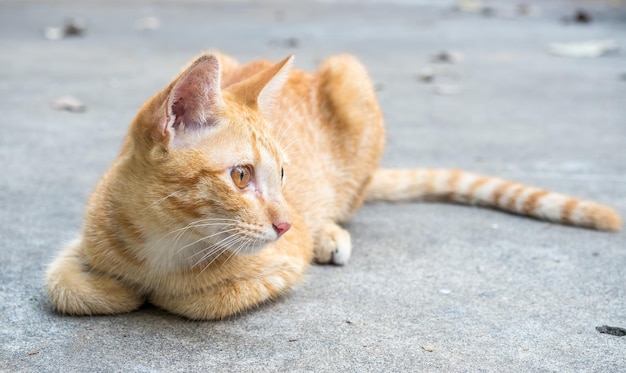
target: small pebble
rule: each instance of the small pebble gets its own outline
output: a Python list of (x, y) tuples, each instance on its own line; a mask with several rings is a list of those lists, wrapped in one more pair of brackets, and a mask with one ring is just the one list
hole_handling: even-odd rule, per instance
[(300, 45), (300, 41), (298, 38), (294, 37), (289, 37), (291, 38), (280, 39), (276, 39), (270, 40), (269, 44), (273, 46), (277, 46), (290, 49), (294, 49), (299, 47)]
[(45, 27), (43, 31), (45, 39), (52, 40), (54, 41), (62, 39), (64, 37), (64, 33), (62, 28), (58, 27)]
[(484, 7), (484, 3), (480, 0), (458, 0), (456, 3), (456, 9), (463, 12), (470, 13), (477, 13), (482, 11)]
[(66, 23), (64, 27), (64, 36), (83, 36), (86, 30), (86, 24), (83, 19), (77, 18), (70, 18)]
[(449, 51), (443, 51), (439, 53), (438, 53), (433, 56), (433, 60), (434, 62), (445, 63), (450, 63), (454, 64), (462, 62), (464, 60), (464, 56), (463, 54), (459, 52)]
[(584, 10), (580, 9), (575, 12), (573, 20), (575, 21), (573, 22), (587, 24), (591, 22), (592, 18), (590, 14)]
[(526, 4), (519, 4), (517, 8), (517, 14), (521, 16), (536, 16), (540, 15), (542, 9), (537, 6)]
[(461, 88), (457, 85), (453, 84), (438, 84), (433, 86), (433, 91), (435, 94), (442, 95), (455, 95), (459, 93)]
[(578, 9), (573, 15), (567, 16), (562, 17), (562, 22), (566, 24), (576, 23), (577, 24), (588, 24), (592, 22), (593, 18), (590, 13), (582, 9)]
[(86, 106), (79, 100), (75, 97), (67, 95), (69, 96), (61, 96), (54, 99), (51, 103), (52, 107), (57, 110), (64, 110), (72, 112), (82, 112), (86, 111)]
[(150, 17), (145, 17), (137, 19), (134, 24), (135, 29), (139, 30), (140, 31), (152, 31), (160, 28), (161, 24), (159, 18), (152, 16), (148, 16)]
[(439, 290), (440, 293), (445, 295), (450, 294), (451, 294), (451, 290), (446, 288), (443, 288)]
[(56, 41), (65, 38), (69, 36), (83, 36), (86, 30), (86, 24), (82, 19), (78, 18), (69, 18), (63, 27), (48, 27), (44, 28), (43, 32), (46, 39)]
[(432, 67), (428, 66), (425, 67), (423, 67), (418, 73), (417, 77), (420, 81), (424, 82), (429, 83), (433, 81), (435, 77), (435, 71)]
[(615, 336), (626, 336), (626, 330), (625, 328), (609, 326), (608, 325), (605, 325), (601, 326), (597, 326), (596, 329), (598, 332)]
[(433, 352), (435, 350), (434, 346), (430, 345), (422, 345), (421, 348), (425, 351), (429, 352)]

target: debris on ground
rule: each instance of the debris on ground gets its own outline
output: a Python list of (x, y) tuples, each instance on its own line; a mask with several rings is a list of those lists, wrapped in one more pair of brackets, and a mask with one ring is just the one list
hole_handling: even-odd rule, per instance
[(435, 347), (431, 345), (422, 345), (421, 348), (425, 351), (429, 352), (433, 352), (435, 349)]
[(427, 83), (428, 83), (432, 82), (435, 78), (436, 73), (434, 68), (430, 66), (426, 66), (421, 69), (418, 73), (417, 78), (421, 81)]
[(62, 28), (60, 27), (47, 27), (43, 29), (44, 37), (49, 40), (59, 40), (63, 38), (64, 37), (64, 33)]
[(549, 46), (550, 53), (559, 56), (581, 58), (589, 58), (598, 57), (605, 54), (618, 51), (619, 47), (616, 41), (608, 39), (606, 40), (596, 40), (579, 42), (563, 43), (551, 43)]
[(531, 5), (523, 3), (516, 6), (512, 6), (500, 5), (496, 6), (486, 5), (483, 1), (477, 0), (458, 0), (455, 5), (454, 9), (464, 13), (470, 13), (481, 14), (487, 17), (492, 17), (511, 18), (519, 16), (537, 16), (541, 14), (541, 8), (535, 5)]
[(40, 351), (38, 350), (31, 350), (26, 353), (30, 356), (31, 356), (39, 354)]
[(83, 19), (77, 18), (69, 18), (63, 27), (47, 27), (43, 30), (45, 38), (49, 40), (59, 40), (68, 37), (79, 37), (84, 35), (86, 31), (86, 24)]
[(435, 84), (432, 89), (435, 94), (447, 96), (448, 95), (455, 95), (459, 93), (460, 93), (460, 86), (455, 84)]
[(586, 24), (591, 22), (592, 20), (592, 16), (587, 12), (585, 10), (579, 9), (575, 14), (573, 20), (577, 23), (581, 23)]
[(462, 12), (473, 13), (477, 13), (482, 12), (485, 8), (485, 7), (484, 3), (480, 0), (458, 0), (456, 3), (455, 8), (460, 11)]
[(77, 18), (70, 18), (66, 23), (64, 27), (64, 32), (65, 36), (83, 36), (86, 30), (86, 25), (83, 19)]
[(434, 62), (443, 63), (448, 63), (455, 64), (460, 63), (464, 60), (464, 56), (463, 54), (459, 52), (449, 51), (443, 51), (433, 55), (432, 59)]
[[(427, 84), (432, 84), (430, 89), (432, 93), (444, 96), (460, 94), (461, 88), (460, 82), (463, 80), (463, 74), (460, 72), (458, 67), (445, 64), (426, 65), (420, 69), (417, 74), (416, 79), (421, 82)], [(435, 56), (433, 59), (440, 61), (455, 61), (451, 63), (455, 63), (462, 60), (462, 54), (455, 52), (442, 52)]]
[(607, 326), (608, 325), (604, 325), (602, 326), (598, 326), (597, 325), (596, 330), (601, 333), (606, 334), (617, 336), (625, 336), (626, 334), (626, 328)]
[(427, 65), (420, 68), (417, 73), (416, 79), (424, 83), (433, 83), (435, 80), (439, 83), (446, 84), (444, 83), (456, 84), (463, 80), (463, 74), (461, 70), (457, 67), (444, 64), (436, 64), (434, 65)]
[(272, 46), (276, 46), (284, 48), (293, 49), (298, 48), (300, 45), (300, 41), (298, 38), (294, 37), (289, 37), (291, 38), (279, 39), (273, 39), (269, 41), (269, 45)]
[(584, 24), (588, 24), (592, 22), (593, 18), (590, 13), (586, 11), (583, 9), (578, 9), (573, 15), (569, 16), (563, 17), (562, 21), (567, 24), (572, 23)]
[(86, 105), (74, 96), (67, 95), (65, 96), (61, 96), (54, 99), (51, 103), (52, 107), (57, 110), (64, 110), (72, 112), (82, 112), (86, 111)]
[(152, 31), (160, 28), (161, 24), (159, 18), (153, 16), (149, 16), (147, 17), (139, 18), (134, 22), (134, 26), (136, 30), (143, 31)]
[(519, 4), (517, 7), (517, 14), (521, 16), (537, 16), (541, 14), (541, 8), (537, 6), (526, 4)]

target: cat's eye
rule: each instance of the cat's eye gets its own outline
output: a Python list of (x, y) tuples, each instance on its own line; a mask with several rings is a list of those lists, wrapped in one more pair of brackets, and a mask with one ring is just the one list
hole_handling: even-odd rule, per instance
[(251, 176), (251, 171), (250, 166), (237, 166), (232, 168), (230, 175), (234, 183), (238, 188), (243, 189), (247, 187), (250, 182)]
[(284, 178), (284, 168), (281, 167), (281, 182)]

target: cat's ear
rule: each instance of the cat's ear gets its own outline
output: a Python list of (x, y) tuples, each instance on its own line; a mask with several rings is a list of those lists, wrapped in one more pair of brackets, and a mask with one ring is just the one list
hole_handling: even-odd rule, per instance
[(273, 104), (288, 78), (293, 62), (293, 55), (290, 55), (281, 61), (263, 70), (251, 77), (241, 82), (229, 87), (229, 91), (233, 92), (238, 98), (249, 106), (256, 107), (266, 116), (270, 116)]
[(173, 85), (166, 102), (166, 115), (162, 125), (162, 134), (168, 142), (170, 147), (177, 148), (184, 147), (191, 144), (193, 140), (198, 138), (201, 133), (215, 124), (220, 110), (224, 105), (221, 94), (220, 64), (217, 58), (211, 55), (203, 55), (191, 64)]

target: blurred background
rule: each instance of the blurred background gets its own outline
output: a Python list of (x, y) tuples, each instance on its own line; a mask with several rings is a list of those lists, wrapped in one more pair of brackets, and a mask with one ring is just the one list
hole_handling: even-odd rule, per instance
[(193, 324), (147, 305), (135, 313), (113, 317), (73, 318), (53, 314), (43, 288), (43, 272), (59, 247), (79, 233), (85, 201), (118, 151), (128, 125), (143, 102), (168, 84), (186, 63), (203, 50), (218, 49), (244, 62), (259, 58), (277, 60), (294, 53), (296, 67), (309, 70), (334, 53), (353, 53), (365, 64), (373, 79), (387, 123), (387, 148), (382, 164), (387, 167), (454, 167), (501, 176), (605, 203), (626, 214), (626, 1), (511, 0), (285, 1), (68, 1), (0, 0), (0, 333), (0, 371), (25, 372), (58, 371), (347, 371), (584, 371), (613, 372), (624, 371), (624, 340), (597, 332), (597, 325), (626, 326), (624, 233), (607, 234), (544, 223), (482, 209), (437, 204), (375, 205), (363, 207), (348, 226), (355, 245), (352, 260), (346, 267), (313, 266), (302, 285), (288, 295), (260, 309), (223, 322)]

